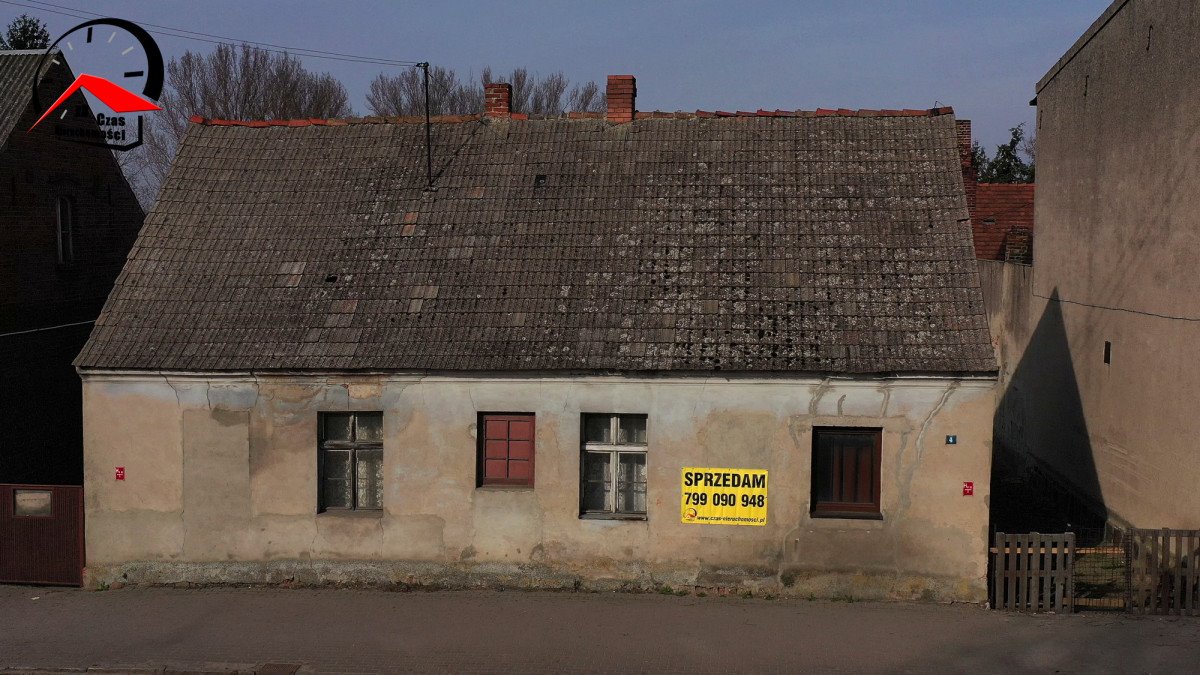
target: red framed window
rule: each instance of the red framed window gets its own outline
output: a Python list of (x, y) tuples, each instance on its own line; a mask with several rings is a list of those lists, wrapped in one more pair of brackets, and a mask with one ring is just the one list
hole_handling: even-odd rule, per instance
[(479, 485), (503, 485), (532, 487), (534, 483), (535, 431), (535, 414), (480, 414)]
[(880, 518), (881, 429), (847, 428), (814, 428), (811, 513), (814, 517)]

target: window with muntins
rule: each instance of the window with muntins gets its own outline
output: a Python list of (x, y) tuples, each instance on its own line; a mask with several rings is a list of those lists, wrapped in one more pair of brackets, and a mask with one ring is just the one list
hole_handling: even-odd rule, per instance
[(647, 416), (623, 414), (585, 414), (582, 419), (581, 498), (581, 516), (586, 517), (645, 517), (647, 500)]
[(811, 513), (817, 517), (880, 518), (881, 430), (856, 428), (814, 428)]
[(519, 414), (480, 414), (479, 472), (478, 481), (479, 486), (496, 485), (532, 487), (534, 483), (535, 430), (535, 415)]
[(377, 511), (382, 509), (383, 493), (383, 429), (381, 412), (353, 412), (349, 413), (323, 413), (319, 415), (320, 435), (319, 458), (319, 489), (318, 502), (320, 511)]

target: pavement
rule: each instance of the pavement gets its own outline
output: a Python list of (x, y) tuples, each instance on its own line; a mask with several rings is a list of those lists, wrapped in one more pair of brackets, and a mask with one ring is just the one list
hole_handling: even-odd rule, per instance
[(330, 589), (230, 588), (125, 588), (106, 592), (0, 585), (0, 672), (103, 670), (107, 672), (523, 672), (698, 672), (1040, 672), (1193, 673), (1200, 669), (1200, 618), (1132, 616), (1120, 613), (1085, 613), (1067, 616), (1011, 614), (965, 605), (805, 601), (662, 595), (471, 591), (439, 592)]

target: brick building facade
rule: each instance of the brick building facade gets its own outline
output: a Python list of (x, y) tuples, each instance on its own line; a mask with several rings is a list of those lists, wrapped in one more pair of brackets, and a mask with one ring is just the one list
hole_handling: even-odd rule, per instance
[(974, 240), (977, 258), (983, 260), (999, 260), (1031, 264), (1034, 220), (1034, 206), (1035, 184), (980, 183), (977, 187), (976, 208), (972, 216)]
[[(0, 348), (0, 350), (0, 371), (4, 385), (0, 392), (0, 421), (9, 439), (22, 439), (0, 452), (0, 482), (79, 483), (82, 479), (82, 442), (79, 379), (71, 363), (85, 341), (137, 235), (144, 215), (111, 150), (57, 139), (51, 123), (27, 132), (42, 111), (34, 108), (30, 86), (39, 67), (39, 100), (52, 102), (75, 78), (61, 53), (43, 65), (41, 51), (0, 51)], [(76, 94), (64, 109), (88, 105), (82, 94)]]

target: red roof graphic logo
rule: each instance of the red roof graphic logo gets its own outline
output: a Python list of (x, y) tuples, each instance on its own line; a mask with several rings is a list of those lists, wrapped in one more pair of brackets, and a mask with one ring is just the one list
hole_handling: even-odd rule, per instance
[(115, 113), (119, 114), (154, 111), (162, 109), (151, 101), (127, 90), (101, 77), (85, 74), (81, 74), (29, 129), (32, 130), (74, 93), (81, 88), (92, 94)]

